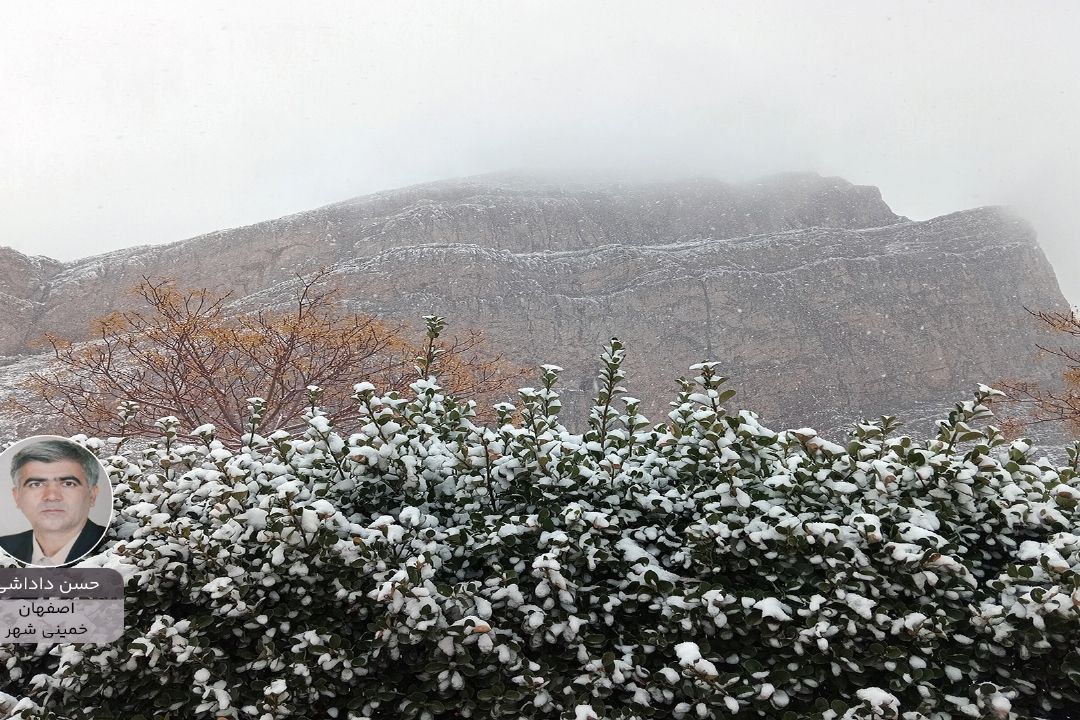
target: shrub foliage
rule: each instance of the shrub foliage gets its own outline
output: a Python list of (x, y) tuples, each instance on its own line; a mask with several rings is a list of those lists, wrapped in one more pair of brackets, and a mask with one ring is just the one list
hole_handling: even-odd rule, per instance
[[(773, 432), (751, 412), (726, 412), (731, 393), (711, 362), (695, 366), (663, 424), (651, 425), (621, 388), (623, 348), (614, 340), (604, 356), (599, 395), (585, 434), (573, 434), (558, 421), (557, 366), (542, 366), (540, 387), (522, 389), (517, 407), (503, 403), (490, 427), (476, 424), (473, 403), (446, 395), (432, 376), (416, 381), (407, 398), (360, 383), (353, 394), (359, 419), (348, 427), (333, 427), (312, 388), (303, 432), (248, 433), (237, 450), (224, 447), (210, 427), (199, 428), (200, 444), (185, 443), (175, 418), (160, 420), (161, 441), (108, 458), (118, 510), (109, 551), (92, 562), (122, 571), (128, 586), (126, 634), (112, 645), (0, 648), (8, 705), (23, 717), (168, 718), (818, 718), (1018, 718), (1047, 716), (1080, 700), (1080, 536), (1076, 535), (1080, 489), (1075, 451), (1067, 468), (1033, 458), (1028, 441), (1006, 442), (994, 427), (977, 427), (996, 391), (981, 386), (973, 400), (958, 404), (931, 439), (917, 440), (897, 433), (892, 417), (857, 425), (843, 446), (805, 429)], [(253, 398), (250, 413), (258, 419), (263, 403)]]

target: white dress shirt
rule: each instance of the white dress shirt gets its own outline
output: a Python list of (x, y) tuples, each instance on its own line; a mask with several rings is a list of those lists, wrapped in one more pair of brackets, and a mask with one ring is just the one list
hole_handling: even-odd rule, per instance
[(66, 545), (53, 555), (47, 556), (41, 547), (35, 535), (33, 538), (33, 550), (31, 562), (32, 565), (47, 566), (55, 566), (64, 564), (79, 534), (77, 532)]

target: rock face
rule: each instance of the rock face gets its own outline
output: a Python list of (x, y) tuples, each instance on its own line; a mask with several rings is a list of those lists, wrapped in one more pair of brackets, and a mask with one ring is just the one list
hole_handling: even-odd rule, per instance
[(48, 302), (49, 280), (64, 268), (61, 263), (44, 257), (29, 257), (11, 249), (0, 246), (0, 353), (24, 350), (37, 332), (36, 324), (41, 310)]
[(144, 276), (175, 276), (191, 287), (232, 288), (240, 306), (285, 304), (297, 274), (330, 266), (350, 308), (409, 321), (431, 312), (449, 317), (453, 328), (480, 327), (509, 359), (527, 365), (550, 362), (565, 366), (562, 387), (568, 418), (582, 417), (591, 396), (599, 351), (612, 335), (628, 345), (627, 386), (656, 421), (662, 417), (676, 377), (694, 362), (719, 359), (740, 395), (736, 402), (761, 413), (767, 422), (835, 428), (842, 423), (887, 412), (919, 417), (966, 397), (975, 384), (1012, 376), (1053, 384), (1058, 368), (1036, 362), (1035, 343), (1054, 343), (1023, 308), (1063, 309), (1067, 306), (1029, 225), (998, 208), (980, 208), (917, 223), (893, 214), (876, 189), (813, 175), (784, 175), (743, 186), (707, 180), (635, 186), (555, 186), (524, 178), (495, 176), (444, 182), (373, 195), (249, 227), (223, 231), (166, 246), (136, 248), (65, 264), (3, 250), (10, 277), (0, 278), (1, 353), (24, 354), (31, 336), (47, 331), (83, 338), (89, 320), (132, 301), (125, 292)]

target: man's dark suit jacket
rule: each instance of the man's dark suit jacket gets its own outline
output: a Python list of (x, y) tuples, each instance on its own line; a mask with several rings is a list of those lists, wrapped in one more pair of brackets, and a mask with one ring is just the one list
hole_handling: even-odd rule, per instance
[[(105, 532), (105, 528), (88, 519), (86, 524), (73, 545), (65, 562), (72, 562), (87, 554), (98, 544)], [(33, 531), (29, 530), (24, 532), (0, 537), (0, 547), (10, 555), (17, 559), (27, 563), (31, 562), (33, 554)]]

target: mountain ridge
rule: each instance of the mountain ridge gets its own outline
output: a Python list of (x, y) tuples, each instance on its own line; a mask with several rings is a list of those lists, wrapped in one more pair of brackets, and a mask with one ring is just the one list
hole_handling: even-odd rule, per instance
[[(590, 394), (596, 355), (613, 334), (628, 344), (632, 394), (653, 398), (645, 406), (656, 417), (675, 377), (694, 361), (721, 360), (748, 402), (779, 420), (836, 428), (841, 421), (952, 400), (975, 385), (1012, 375), (1052, 383), (1056, 372), (1036, 362), (1034, 345), (1051, 339), (1025, 313), (1024, 307), (1066, 308), (1052, 269), (1038, 245), (1033, 228), (1003, 207), (982, 207), (915, 222), (894, 213), (874, 187), (797, 172), (742, 185), (697, 179), (670, 183), (556, 186), (513, 175), (440, 181), (366, 195), (270, 220), (162, 245), (139, 246), (62, 264), (45, 258), (21, 264), (41, 271), (22, 278), (0, 278), (0, 306), (10, 328), (0, 327), (0, 354), (14, 356), (28, 352), (27, 340), (34, 331), (84, 338), (90, 320), (132, 301), (124, 292), (144, 277), (176, 276), (185, 286), (234, 291), (235, 307), (282, 306), (299, 275), (329, 268), (348, 308), (410, 323), (429, 313), (450, 317), (451, 329), (481, 328), (510, 359), (528, 366), (551, 361), (565, 367), (567, 412), (581, 414)], [(12, 295), (6, 288), (40, 294), (42, 302)]]

